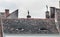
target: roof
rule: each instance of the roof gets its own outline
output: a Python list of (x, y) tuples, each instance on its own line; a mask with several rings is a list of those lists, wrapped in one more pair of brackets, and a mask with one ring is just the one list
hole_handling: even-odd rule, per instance
[(24, 19), (3, 19), (4, 31), (4, 33), (13, 34), (57, 34), (58, 33), (55, 23), (55, 21), (51, 19), (46, 19), (48, 20), (44, 19), (30, 19), (32, 18), (27, 19), (23, 18)]
[(4, 15), (5, 13), (4, 12), (0, 12), (0, 14)]
[(16, 10), (7, 16), (8, 17), (15, 13), (16, 13), (17, 17), (18, 15), (18, 9)]

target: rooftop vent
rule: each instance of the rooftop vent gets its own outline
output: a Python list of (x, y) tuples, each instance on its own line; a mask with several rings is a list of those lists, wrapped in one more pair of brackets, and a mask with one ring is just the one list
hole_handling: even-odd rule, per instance
[(30, 14), (29, 16), (29, 10), (28, 13), (27, 18), (31, 18)]

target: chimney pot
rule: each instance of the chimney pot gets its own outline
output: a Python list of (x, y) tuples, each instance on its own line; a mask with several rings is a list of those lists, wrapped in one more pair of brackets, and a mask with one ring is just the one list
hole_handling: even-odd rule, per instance
[(9, 14), (9, 9), (5, 9), (5, 12), (6, 18)]

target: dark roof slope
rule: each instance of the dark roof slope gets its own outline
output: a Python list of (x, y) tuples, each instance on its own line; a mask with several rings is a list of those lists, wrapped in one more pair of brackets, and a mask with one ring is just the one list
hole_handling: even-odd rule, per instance
[(0, 12), (1, 15), (0, 16), (6, 14), (4, 12)]
[(15, 34), (57, 34), (58, 32), (56, 28), (55, 21), (50, 19), (3, 19), (4, 31), (4, 33)]

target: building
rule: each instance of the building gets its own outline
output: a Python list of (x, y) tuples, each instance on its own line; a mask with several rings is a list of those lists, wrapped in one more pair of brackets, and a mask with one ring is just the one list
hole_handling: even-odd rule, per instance
[(16, 10), (7, 16), (8, 19), (18, 19), (18, 9)]
[(2, 18), (6, 18), (10, 19), (11, 17), (11, 19), (18, 18), (18, 9), (14, 11), (10, 14), (9, 11), (9, 9), (5, 9), (5, 12), (0, 12), (0, 18), (2, 15)]
[[(5, 34), (60, 34), (60, 8), (50, 7), (50, 13), (49, 12), (48, 10), (46, 11), (46, 19), (39, 19), (38, 18), (36, 19), (36, 18), (31, 18), (31, 15), (29, 15), (29, 11), (28, 11), (28, 15), (26, 16), (27, 18), (18, 18), (18, 9), (13, 12), (10, 14), (8, 9), (5, 9), (5, 13), (0, 13), (1, 16), (0, 16), (0, 37), (3, 37), (2, 35), (4, 34), (2, 34), (3, 33), (2, 30), (4, 31)], [(3, 29), (2, 29), (2, 25), (3, 25)], [(48, 9), (48, 8), (47, 8)], [(50, 15), (49, 15), (50, 14)], [(2, 33), (1, 32), (2, 32)]]
[[(6, 14), (5, 18), (1, 18), (2, 20), (0, 20), (1, 21), (0, 24), (2, 24), (3, 23), (3, 30), (5, 34), (59, 34), (60, 27), (57, 27), (60, 26), (59, 23), (60, 21), (59, 21), (59, 17), (58, 16), (59, 16), (60, 9), (56, 8), (54, 9), (54, 7), (51, 7), (52, 9), (49, 10), (51, 11), (51, 15), (50, 16), (51, 16), (51, 18), (50, 17), (46, 17), (46, 19), (39, 19), (38, 18), (36, 19), (36, 18), (31, 18), (31, 16), (29, 15), (29, 11), (28, 11), (28, 15), (30, 16), (26, 18), (18, 18), (18, 10), (16, 10), (13, 13), (9, 14), (8, 12), (9, 12), (9, 10), (6, 11), (5, 9), (5, 12), (7, 12), (5, 14), (3, 13), (2, 15), (5, 15)], [(49, 16), (49, 11), (46, 11), (46, 16)], [(54, 18), (57, 16), (57, 19)], [(58, 22), (55, 22), (56, 19)], [(53, 17), (52, 15), (54, 15)], [(59, 24), (57, 25), (57, 23)], [(47, 18), (49, 18), (47, 19)], [(1, 22), (3, 22), (1, 23)], [(57, 14), (56, 14), (57, 13)], [(1, 26), (0, 27), (1, 27)], [(2, 28), (1, 28), (2, 29)], [(1, 31), (2, 32), (2, 31)]]
[[(59, 10), (54, 10), (54, 7), (51, 7), (52, 8), (52, 10), (50, 9), (51, 10), (51, 15), (50, 14), (51, 18), (48, 18), (48, 17), (46, 19), (38, 19), (38, 18), (36, 19), (36, 18), (31, 18), (29, 14), (29, 11), (28, 12), (29, 17), (26, 18), (17, 18), (17, 19), (13, 15), (16, 15), (17, 13), (15, 14), (14, 13), (10, 14), (10, 16), (9, 16), (7, 19), (4, 19), (2, 20), (2, 23), (5, 23), (3, 25), (4, 26), (4, 29), (3, 30), (4, 30), (4, 33), (6, 33), (6, 34), (59, 34), (59, 29), (57, 28), (58, 26), (56, 25), (56, 23), (55, 23), (55, 17), (54, 17), (55, 15), (52, 18), (52, 15), (56, 13), (58, 13), (56, 11), (59, 11)], [(45, 12), (48, 13), (46, 16), (48, 16), (49, 15), (49, 12)], [(11, 18), (14, 17), (14, 19)], [(56, 7), (55, 9), (57, 9)], [(14, 12), (16, 12), (15, 10)], [(9, 17), (11, 17), (9, 18)], [(12, 16), (12, 17), (11, 16)], [(48, 19), (47, 19), (48, 18)]]
[(18, 9), (11, 13), (10, 15), (9, 10), (10, 9), (5, 9), (5, 12), (0, 12), (0, 37), (3, 37), (2, 26), (2, 18), (7, 19), (15, 19), (16, 18), (17, 20), (18, 16)]
[[(36, 19), (36, 18), (31, 18), (31, 16), (29, 15), (29, 11), (28, 11), (28, 15), (27, 16), (29, 15), (29, 17), (26, 18), (18, 18), (18, 10), (16, 10), (13, 13), (10, 14), (9, 12), (9, 10), (5, 10), (5, 13), (1, 13), (2, 16), (1, 17), (3, 17), (3, 18), (0, 18), (0, 28), (1, 28), (1, 30), (2, 30), (2, 25), (3, 25), (3, 30), (5, 34), (59, 34), (60, 33), (60, 25), (59, 24), (60, 24), (60, 19), (59, 19), (60, 18), (60, 9), (59, 8), (51, 7), (50, 12), (51, 15), (49, 15), (49, 11), (46, 11), (46, 19), (39, 19), (38, 18)], [(2, 33), (4, 33), (2, 31), (0, 31), (1, 37), (2, 37), (3, 34)], [(5, 14), (6, 16), (4, 16)], [(49, 16), (51, 16), (50, 18)], [(56, 21), (58, 21), (57, 23)], [(53, 16), (53, 15), (55, 15)], [(55, 20), (57, 20), (55, 21)], [(54, 8), (55, 8), (55, 9)], [(48, 16), (48, 17), (47, 17)], [(47, 19), (48, 18), (48, 19)], [(3, 24), (2, 23), (3, 23)], [(1, 33), (2, 32), (2, 33)]]
[(56, 21), (57, 25), (57, 26), (59, 30), (59, 34), (60, 32), (60, 8), (56, 8), (56, 17), (55, 15), (56, 19), (57, 23)]

